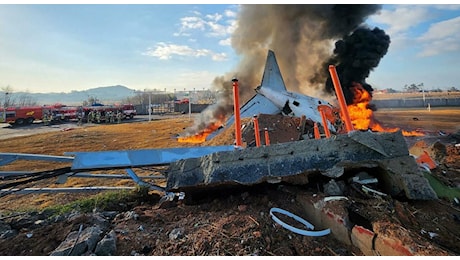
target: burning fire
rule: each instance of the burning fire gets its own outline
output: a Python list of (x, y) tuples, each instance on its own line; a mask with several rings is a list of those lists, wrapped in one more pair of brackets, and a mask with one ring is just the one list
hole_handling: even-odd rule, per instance
[[(382, 126), (379, 122), (377, 122), (373, 115), (373, 111), (369, 108), (369, 104), (372, 99), (370, 93), (363, 88), (361, 84), (355, 83), (351, 89), (352, 92), (354, 93), (353, 104), (347, 106), (352, 123), (355, 130), (367, 130), (369, 129), (376, 132), (395, 132), (401, 129), (398, 128), (386, 128)], [(402, 130), (402, 134), (405, 136), (422, 136), (425, 134), (415, 131), (408, 131)]]
[(222, 123), (219, 121), (211, 123), (206, 127), (206, 128), (200, 131), (196, 134), (187, 136), (179, 137), (177, 138), (178, 142), (187, 143), (202, 143), (206, 141), (206, 137), (210, 134), (218, 129), (222, 126)]

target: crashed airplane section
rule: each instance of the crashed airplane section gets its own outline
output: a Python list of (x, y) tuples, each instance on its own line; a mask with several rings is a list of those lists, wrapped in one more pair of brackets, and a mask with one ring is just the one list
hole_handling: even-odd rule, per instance
[[(409, 153), (401, 132), (380, 133), (353, 131), (342, 92), (337, 93), (345, 123), (340, 123), (340, 117), (334, 120), (332, 111), (337, 111), (331, 104), (323, 100), (287, 91), (282, 78), (274, 53), (269, 50), (261, 84), (256, 89), (256, 95), (242, 106), (239, 114), (233, 115), (226, 123), (227, 128), (235, 125), (235, 118), (251, 118), (263, 114), (281, 114), (291, 117), (302, 117), (312, 122), (315, 126), (321, 125), (326, 137), (321, 139), (317, 126), (315, 138), (307, 136), (303, 138), (302, 133), (290, 142), (267, 145), (267, 139), (264, 146), (250, 147), (229, 152), (219, 152), (196, 158), (172, 162), (166, 174), (167, 184), (166, 189), (172, 191), (196, 191), (200, 189), (240, 185), (252, 185), (264, 182), (285, 182), (295, 184), (307, 184), (310, 174), (319, 173), (332, 179), (343, 178), (346, 172), (353, 172), (357, 169), (365, 169), (376, 172), (389, 195), (404, 195), (410, 199), (437, 199), (436, 194), (422, 174), (415, 160)], [(330, 68), (334, 83), (339, 85), (335, 70)], [(209, 139), (215, 138), (225, 127), (208, 136)], [(329, 112), (329, 118), (322, 112), (325, 106)], [(260, 130), (255, 130), (254, 134), (259, 140)], [(293, 125), (295, 129), (305, 125)], [(331, 131), (335, 138), (329, 138)], [(344, 124), (346, 129), (338, 128)], [(276, 131), (270, 134), (277, 136)]]
[[(324, 100), (298, 93), (288, 92), (284, 83), (284, 81), (273, 51), (269, 50), (267, 56), (266, 62), (261, 83), (255, 90), (256, 94), (240, 108), (240, 118), (249, 118), (259, 114), (282, 114), (287, 116), (296, 117), (306, 116), (309, 119), (320, 124), (327, 125), (328, 129), (334, 133), (338, 130), (336, 123), (337, 115), (332, 112), (339, 112), (330, 103)], [(235, 115), (233, 115), (226, 121), (225, 126), (232, 126), (235, 121)], [(222, 129), (219, 130), (209, 135), (206, 139), (209, 140), (216, 136)]]

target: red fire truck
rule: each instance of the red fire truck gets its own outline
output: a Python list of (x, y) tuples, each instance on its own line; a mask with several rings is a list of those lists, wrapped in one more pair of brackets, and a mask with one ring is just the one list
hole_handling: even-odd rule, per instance
[(121, 104), (121, 109), (124, 116), (124, 118), (129, 119), (127, 118), (131, 119), (138, 114), (137, 113), (137, 112), (134, 106), (135, 105), (129, 104), (123, 104), (122, 106)]
[(22, 107), (14, 107), (0, 108), (0, 122), (18, 125), (32, 124), (36, 120), (42, 120), (45, 113), (51, 113), (54, 107), (48, 106), (26, 106)]
[[(122, 113), (122, 119), (132, 119), (137, 113), (135, 108), (132, 104), (116, 105), (83, 106), (68, 106), (60, 104), (56, 104), (51, 106), (35, 106), (13, 107), (9, 107), (4, 111), (0, 107), (0, 123), (4, 122), (13, 125), (22, 125), (31, 124), (36, 120), (43, 120), (44, 115), (47, 114), (49, 122), (59, 122), (76, 121), (81, 117), (85, 122), (90, 111), (99, 111), (101, 114), (101, 122), (109, 122), (108, 118), (106, 118), (106, 113), (111, 112), (115, 114), (119, 111)], [(6, 121), (4, 121), (5, 115), (6, 113)]]
[(54, 122), (61, 122), (78, 121), (79, 117), (83, 114), (84, 110), (82, 106), (72, 106), (60, 105), (58, 106), (54, 106), (52, 110), (51, 111), (51, 121)]

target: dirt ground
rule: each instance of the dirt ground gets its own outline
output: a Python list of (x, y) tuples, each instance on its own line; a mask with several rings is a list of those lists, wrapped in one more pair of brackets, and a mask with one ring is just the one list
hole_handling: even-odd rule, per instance
[[(310, 237), (292, 233), (274, 222), (268, 213), (274, 206), (298, 214), (303, 210), (295, 198), (301, 192), (322, 193), (318, 184), (303, 186), (276, 184), (262, 184), (257, 186), (217, 191), (196, 195), (181, 201), (168, 204), (158, 204), (161, 193), (151, 191), (150, 196), (121, 205), (114, 205), (112, 210), (119, 212), (133, 212), (137, 214), (136, 218), (114, 219), (111, 224), (117, 235), (117, 256), (141, 255), (237, 255), (307, 255), (312, 256), (363, 255), (358, 249), (344, 244), (330, 236)], [(162, 148), (233, 144), (232, 135), (221, 136), (221, 140), (198, 144), (176, 142), (176, 137), (194, 123), (186, 116), (178, 117), (148, 122), (126, 123), (114, 125), (98, 125), (78, 127), (64, 127), (59, 131), (2, 139), (0, 152), (62, 155), (66, 152)], [(453, 255), (460, 255), (460, 206), (451, 200), (444, 198), (433, 201), (413, 201), (395, 198), (383, 201), (367, 198), (350, 190), (347, 195), (354, 198), (354, 207), (365, 213), (368, 220), (383, 220), (401, 225), (413, 235), (413, 239), (433, 244)], [(454, 145), (460, 143), (460, 109), (442, 110), (433, 109), (429, 112), (425, 110), (385, 110), (376, 112), (376, 118), (387, 127), (399, 127), (405, 130), (417, 130), (426, 133), (420, 137), (405, 137), (411, 153), (421, 153), (438, 141), (446, 148), (444, 154), (438, 157), (439, 165), (431, 172), (449, 187), (460, 188), (460, 148)], [(72, 219), (41, 225), (19, 223), (18, 218), (9, 217), (27, 210), (36, 209), (41, 210), (50, 205), (62, 205), (97, 193), (79, 194), (47, 194), (8, 195), (0, 197), (0, 219), (18, 227), (20, 233), (14, 237), (0, 240), (0, 256), (49, 255), (71, 230), (76, 231), (82, 223), (92, 225), (87, 221)], [(56, 184), (54, 179), (40, 180), (25, 186), (33, 187), (125, 186), (134, 184), (131, 180), (70, 178), (65, 184)], [(39, 171), (56, 169), (70, 165), (32, 161), (18, 161), (9, 165), (0, 167), (0, 171)], [(163, 172), (163, 167), (134, 169), (139, 176)], [(106, 172), (121, 174), (124, 170), (111, 170)], [(173, 232), (179, 232), (176, 238), (170, 238)], [(165, 185), (164, 181), (160, 180), (154, 184)], [(25, 238), (31, 232), (31, 237)]]

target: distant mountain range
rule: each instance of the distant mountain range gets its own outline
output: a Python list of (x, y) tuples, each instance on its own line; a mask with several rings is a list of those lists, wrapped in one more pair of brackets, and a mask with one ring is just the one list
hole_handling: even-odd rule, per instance
[(67, 105), (81, 105), (85, 101), (92, 97), (97, 99), (99, 103), (108, 104), (118, 103), (120, 102), (128, 97), (136, 96), (135, 90), (119, 85), (114, 86), (99, 87), (90, 89), (82, 91), (72, 91), (69, 93), (60, 92), (62, 93), (39, 93), (17, 92), (12, 93), (16, 98), (25, 95), (29, 96), (31, 100), (36, 101), (40, 105), (49, 105), (59, 103)]

